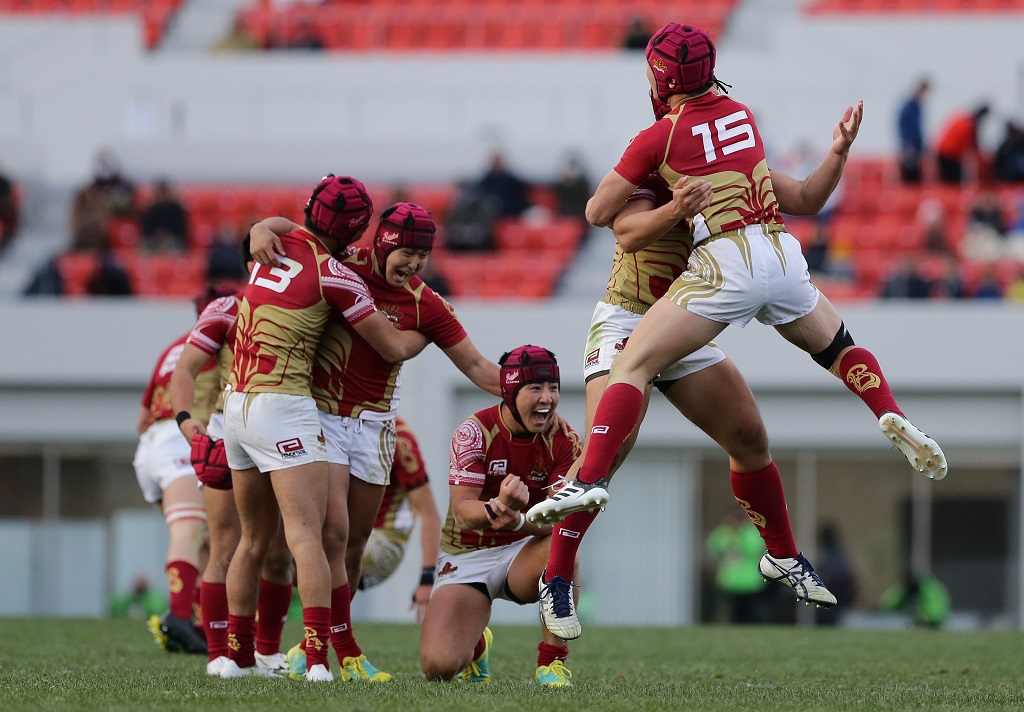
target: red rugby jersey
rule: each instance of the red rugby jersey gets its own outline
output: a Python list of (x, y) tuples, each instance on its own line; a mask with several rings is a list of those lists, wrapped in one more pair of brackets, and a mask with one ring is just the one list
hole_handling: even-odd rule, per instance
[(709, 92), (701, 96), (685, 101), (663, 118), (638, 134), (629, 145), (614, 170), (631, 183), (640, 186), (651, 172), (657, 172), (670, 188), (681, 176), (688, 176), (709, 180), (713, 184), (714, 195), (710, 206), (690, 220), (695, 243), (711, 235), (760, 223), (781, 223), (762, 141), (750, 109), (727, 96)]
[[(181, 336), (162, 352), (151, 375), (140, 404), (150, 411), (149, 424), (161, 420), (173, 419), (176, 415), (171, 406), (169, 391), (170, 380), (181, 356), (188, 334)], [(204, 367), (197, 380), (192, 415), (204, 423), (208, 421), (210, 410), (216, 397), (217, 378), (216, 361), (211, 358)]]
[(281, 237), (284, 255), (281, 268), (256, 264), (247, 284), (239, 311), (230, 384), (233, 390), (244, 392), (269, 392), (310, 396), (313, 356), (332, 310), (336, 310), (347, 320), (354, 323), (372, 314), (376, 307), (362, 280), (333, 257), (319, 240), (304, 230), (297, 230)]
[[(394, 417), (399, 402), (399, 377), (402, 363), (392, 364), (385, 361), (373, 347), (354, 331), (350, 323), (336, 315), (331, 316), (316, 353), (312, 392), (320, 410), (335, 415), (382, 419)], [(467, 335), (449, 303), (415, 276), (400, 288), (391, 287), (379, 273), (372, 248), (359, 248), (346, 257), (345, 264), (364, 280), (377, 307), (398, 329), (419, 331), (440, 348), (445, 349), (458, 345)]]
[[(452, 438), (449, 477), (449, 484), (483, 488), (479, 499), (486, 502), (498, 494), (502, 482), (508, 474), (516, 474), (530, 490), (529, 503), (522, 509), (523, 513), (549, 495), (548, 486), (562, 478), (581, 452), (581, 441), (574, 431), (564, 436), (560, 430), (550, 437), (540, 434), (524, 438), (514, 437), (500, 417), (500, 404), (476, 413), (461, 424)], [(480, 530), (464, 530), (457, 527), (450, 505), (442, 532), (441, 548), (449, 554), (510, 544), (528, 535), (522, 532), (498, 531), (491, 528)]]
[(242, 292), (233, 295), (219, 298), (209, 304), (204, 310), (189, 335), (186, 342), (215, 357), (217, 361), (219, 382), (217, 386), (217, 396), (213, 412), (222, 414), (224, 402), (224, 386), (228, 383), (233, 359), (233, 347), (237, 322), (238, 308), (241, 302)]

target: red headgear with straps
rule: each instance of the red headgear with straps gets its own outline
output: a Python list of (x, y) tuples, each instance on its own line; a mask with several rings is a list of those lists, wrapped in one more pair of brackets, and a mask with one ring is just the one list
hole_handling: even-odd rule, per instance
[(716, 52), (714, 44), (707, 32), (693, 26), (676, 23), (670, 23), (657, 31), (648, 43), (645, 54), (654, 75), (658, 98), (665, 100), (672, 94), (699, 92), (711, 86), (715, 79), (714, 75)]
[(503, 401), (508, 406), (516, 421), (523, 425), (516, 404), (516, 398), (519, 391), (524, 385), (532, 383), (551, 382), (560, 383), (559, 367), (553, 353), (542, 347), (531, 345), (525, 345), (516, 348), (502, 356), (500, 360), (500, 383)]
[(339, 177), (330, 173), (319, 182), (305, 206), (305, 213), (311, 226), (339, 242), (341, 247), (346, 247), (356, 239), (363, 228), (368, 224), (373, 211), (373, 205), (365, 185), (357, 179), (345, 176)]
[(436, 235), (436, 227), (429, 212), (417, 204), (402, 202), (389, 207), (382, 213), (374, 238), (374, 251), (381, 274), (385, 276), (387, 255), (396, 248), (405, 247), (421, 250), (432, 250)]

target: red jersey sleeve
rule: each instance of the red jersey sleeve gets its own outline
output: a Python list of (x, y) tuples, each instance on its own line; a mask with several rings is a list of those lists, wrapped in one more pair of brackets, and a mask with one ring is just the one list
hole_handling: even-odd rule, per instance
[(339, 311), (350, 324), (355, 324), (377, 311), (376, 305), (364, 281), (355, 272), (332, 257), (324, 261), (321, 267), (321, 281), (324, 297), (328, 304)]
[(672, 122), (664, 119), (656, 122), (651, 126), (639, 133), (630, 143), (619, 162), (614, 168), (615, 172), (634, 185), (640, 186), (647, 180), (651, 173), (656, 171), (664, 159), (673, 126)]
[(475, 419), (469, 418), (462, 423), (456, 431), (452, 439), (449, 475), (449, 484), (469, 486), (483, 488), (486, 480), (484, 435), (480, 425)]
[(217, 298), (205, 308), (196, 324), (188, 336), (186, 343), (190, 344), (211, 355), (215, 355), (226, 342), (228, 334), (235, 323), (238, 312), (238, 301), (232, 296)]
[(397, 431), (397, 438), (394, 462), (391, 474), (391, 483), (396, 485), (406, 492), (416, 489), (428, 483), (427, 471), (417, 442), (411, 431), (400, 427)]
[(443, 297), (424, 285), (424, 296), (422, 302), (424, 313), (421, 332), (426, 336), (442, 350), (450, 348), (456, 345), (466, 338), (467, 333), (450, 305)]

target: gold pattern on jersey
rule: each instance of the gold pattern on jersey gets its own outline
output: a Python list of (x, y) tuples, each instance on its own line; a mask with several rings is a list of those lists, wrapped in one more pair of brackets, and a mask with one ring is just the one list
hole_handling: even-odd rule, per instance
[(869, 370), (866, 364), (861, 363), (851, 367), (847, 373), (846, 380), (858, 393), (862, 393), (867, 390), (880, 387), (881, 383), (880, 377), (876, 374)]
[(665, 294), (676, 278), (685, 271), (692, 246), (692, 239), (688, 229), (673, 228), (651, 245), (634, 253), (626, 253), (617, 245), (612, 271), (607, 286), (606, 297), (601, 301), (634, 313), (644, 314), (656, 300)]
[(313, 356), (331, 308), (324, 301), (304, 309), (290, 309), (267, 304), (261, 305), (252, 310), (248, 301), (243, 299), (239, 312), (236, 340), (236, 355), (231, 376), (231, 385), (244, 384), (239, 390), (246, 392), (267, 392), (310, 396)]

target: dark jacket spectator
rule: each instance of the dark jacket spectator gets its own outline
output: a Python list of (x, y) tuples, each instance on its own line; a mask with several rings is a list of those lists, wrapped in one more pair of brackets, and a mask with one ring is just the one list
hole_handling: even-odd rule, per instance
[(1024, 128), (1010, 120), (1006, 125), (1006, 132), (995, 153), (994, 160), (994, 176), (998, 181), (1015, 182), (1024, 181)]
[(6, 247), (17, 231), (19, 220), (19, 205), (14, 182), (6, 175), (0, 172), (0, 249)]
[(445, 244), (450, 251), (494, 250), (493, 228), (498, 215), (497, 200), (483, 191), (475, 181), (462, 181), (455, 198), (445, 218), (446, 231)]
[(153, 199), (143, 214), (141, 224), (143, 246), (147, 249), (155, 251), (184, 251), (187, 246), (187, 214), (184, 206), (175, 194), (169, 181), (161, 180), (156, 183)]
[(26, 296), (64, 295), (64, 282), (58, 265), (56, 255), (38, 268), (22, 293)]
[(100, 265), (87, 283), (86, 292), (91, 296), (133, 296), (133, 291), (131, 282), (125, 269), (111, 252), (103, 253)]
[(558, 211), (560, 215), (576, 217), (583, 219), (587, 202), (592, 194), (592, 187), (580, 161), (576, 156), (569, 156), (552, 185), (552, 189), (558, 204)]
[(501, 153), (496, 153), (492, 156), (489, 169), (479, 181), (479, 189), (487, 196), (494, 198), (498, 207), (498, 216), (503, 217), (520, 217), (530, 205), (528, 194), (530, 184), (507, 168), (504, 157)]
[(921, 181), (921, 159), (925, 149), (924, 124), (924, 102), (930, 88), (928, 80), (921, 80), (913, 92), (900, 107), (897, 120), (897, 128), (901, 177), (902, 181), (908, 183), (917, 183)]
[(208, 253), (207, 264), (207, 281), (213, 283), (224, 281), (234, 281), (246, 279), (248, 275), (244, 273), (241, 244), (246, 234), (236, 225), (226, 221), (219, 227)]

